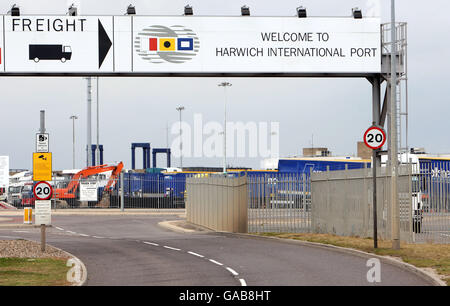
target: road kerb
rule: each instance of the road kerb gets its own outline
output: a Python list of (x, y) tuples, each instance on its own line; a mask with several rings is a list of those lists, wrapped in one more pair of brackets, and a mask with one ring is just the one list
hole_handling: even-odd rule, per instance
[(213, 232), (213, 231), (204, 227), (199, 226), (195, 225), (192, 224), (193, 229), (183, 228), (185, 227), (179, 226), (180, 221), (181, 222), (187, 222), (183, 220), (173, 220), (171, 221), (163, 221), (158, 223), (158, 225), (164, 228), (171, 230), (175, 232), (184, 233), (198, 233)]
[(349, 254), (354, 255), (365, 258), (377, 258), (381, 261), (411, 272), (417, 275), (434, 286), (447, 286), (445, 282), (441, 279), (437, 273), (433, 273), (424, 269), (420, 268), (408, 263), (406, 263), (399, 259), (389, 256), (383, 256), (355, 249), (313, 242), (298, 240), (281, 238), (277, 237), (268, 237), (251, 234), (235, 233), (230, 233), (220, 232), (227, 235), (242, 236), (252, 238), (268, 239), (273, 240), (277, 240), (281, 242), (285, 242), (289, 243), (315, 247), (326, 249), (330, 249), (336, 251)]
[[(417, 275), (429, 283), (435, 286), (447, 286), (446, 284), (437, 274), (404, 262), (400, 259), (387, 256), (383, 256), (358, 250), (354, 249), (319, 243), (274, 237), (266, 237), (252, 234), (238, 233), (220, 232), (210, 231), (211, 233), (235, 236), (240, 236), (248, 238), (264, 239), (269, 240), (277, 240), (281, 242), (302, 245), (332, 250), (365, 258), (377, 258), (381, 261), (411, 272)], [(186, 233), (202, 233), (199, 231), (185, 229), (176, 225), (179, 220), (174, 221), (168, 221), (157, 223), (161, 226), (177, 232)]]
[[(78, 258), (72, 254), (64, 250), (49, 244), (45, 244), (47, 245), (66, 254), (68, 258), (73, 259), (79, 263), (80, 263), (82, 272), (82, 279), (78, 282), (72, 284), (72, 286), (84, 286), (87, 280), (87, 269), (84, 263)], [(24, 240), (32, 241), (36, 243), (40, 243), (38, 241), (30, 239), (26, 239)]]

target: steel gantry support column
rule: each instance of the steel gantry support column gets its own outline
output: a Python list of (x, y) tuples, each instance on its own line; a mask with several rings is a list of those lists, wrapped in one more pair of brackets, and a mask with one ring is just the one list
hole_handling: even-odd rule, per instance
[(396, 103), (397, 85), (397, 59), (396, 61), (397, 51), (396, 24), (395, 17), (395, 0), (391, 0), (391, 41), (392, 45), (391, 54), (391, 66), (390, 81), (391, 85), (390, 89), (391, 93), (390, 106), (390, 154), (389, 158), (390, 162), (391, 182), (391, 230), (392, 248), (397, 250), (400, 249), (400, 227), (398, 193), (398, 153), (397, 130), (397, 107)]

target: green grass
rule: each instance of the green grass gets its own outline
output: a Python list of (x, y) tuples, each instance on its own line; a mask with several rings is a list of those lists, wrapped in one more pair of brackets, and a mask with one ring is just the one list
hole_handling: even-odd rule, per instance
[(378, 240), (378, 244), (379, 248), (373, 249), (373, 240), (369, 238), (349, 237), (338, 236), (326, 234), (300, 234), (278, 233), (262, 233), (259, 235), (274, 237), (306, 241), (326, 244), (355, 249), (384, 256), (389, 256), (401, 258), (405, 262), (421, 268), (433, 268), (439, 275), (443, 276), (444, 281), (450, 286), (450, 245), (446, 244), (410, 244), (402, 243), (400, 251), (391, 249), (391, 241)]
[(66, 259), (40, 258), (35, 259), (25, 258), (0, 258), (0, 286), (65, 286), (70, 284), (66, 279), (66, 275), (70, 267), (66, 267)]

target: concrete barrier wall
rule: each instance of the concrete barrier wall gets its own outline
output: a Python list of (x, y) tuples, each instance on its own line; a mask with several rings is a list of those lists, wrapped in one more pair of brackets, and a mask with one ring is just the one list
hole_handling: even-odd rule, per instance
[(248, 229), (247, 214), (247, 176), (235, 177), (225, 177), (216, 175), (205, 177), (191, 177), (186, 180), (186, 211), (187, 221), (216, 231), (220, 231), (242, 233), (246, 233)]

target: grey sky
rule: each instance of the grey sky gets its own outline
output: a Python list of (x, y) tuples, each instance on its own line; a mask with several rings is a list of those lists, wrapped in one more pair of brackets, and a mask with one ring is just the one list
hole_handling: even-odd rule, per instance
[[(257, 79), (238, 78), (226, 80), (234, 83), (229, 92), (228, 120), (233, 121), (280, 121), (280, 156), (300, 154), (303, 147), (311, 146), (311, 135), (314, 134), (314, 146), (328, 146), (334, 154), (356, 154), (356, 141), (361, 140), (363, 132), (371, 123), (371, 88), (367, 80), (357, 79)], [(99, 142), (105, 146), (105, 162), (124, 160), (126, 167), (130, 167), (130, 142), (151, 142), (152, 147), (166, 147), (166, 121), (170, 125), (178, 120), (177, 106), (181, 104), (186, 107), (183, 118), (191, 123), (194, 113), (202, 113), (204, 121), (222, 121), (223, 93), (217, 85), (223, 78), (101, 78), (100, 83), (101, 133)], [(45, 109), (47, 113), (47, 129), (51, 136), (54, 169), (70, 168), (72, 164), (72, 123), (69, 117), (75, 113), (80, 119), (76, 121), (77, 147), (77, 167), (85, 166), (86, 122), (86, 81), (79, 78), (18, 78), (0, 78), (0, 116), (1, 130), (0, 155), (10, 155), (10, 168), (31, 168), (35, 137), (39, 124), (39, 110)], [(397, 20), (409, 23), (409, 51), (410, 145), (424, 147), (431, 153), (450, 153), (450, 143), (447, 137), (450, 89), (446, 71), (450, 71), (450, 62), (446, 57), (450, 52), (449, 36), (450, 20), (447, 15), (450, 8), (450, 2), (441, 0), (432, 1), (432, 5), (426, 5), (423, 1), (397, 0)], [(250, 5), (252, 15), (277, 16), (292, 16), (300, 3), (307, 8), (310, 16), (348, 16), (353, 6), (365, 7), (366, 1), (335, 0), (235, 1), (198, 0), (194, 1), (134, 0), (137, 13), (144, 15), (180, 15), (187, 3), (193, 5), (195, 15), (239, 15), (241, 5)], [(22, 1), (0, 2), (0, 12), (6, 13), (14, 2), (19, 4), (23, 14), (65, 14), (68, 6), (66, 0)], [(130, 1), (79, 0), (80, 5), (82, 14), (122, 15)], [(221, 166), (221, 159), (184, 159), (184, 165)], [(231, 165), (259, 167), (259, 159), (231, 159)], [(388, 21), (390, 0), (382, 0), (382, 21)], [(138, 165), (141, 166), (141, 153), (138, 152)], [(95, 129), (92, 138), (95, 144)]]

